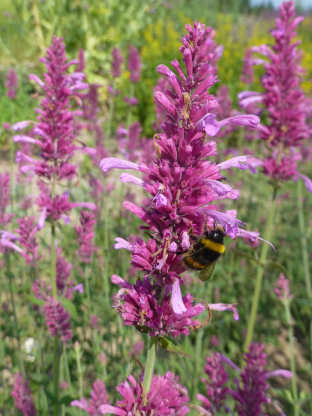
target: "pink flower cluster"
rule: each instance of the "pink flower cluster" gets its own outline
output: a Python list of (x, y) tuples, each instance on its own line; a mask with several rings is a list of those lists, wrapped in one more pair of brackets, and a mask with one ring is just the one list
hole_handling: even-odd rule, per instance
[(23, 416), (36, 416), (37, 414), (33, 400), (31, 396), (31, 391), (29, 387), (29, 381), (24, 381), (23, 377), (20, 373), (16, 373), (14, 377), (14, 385), (13, 390), (11, 394), (14, 399), (14, 404), (16, 408), (20, 411)]
[[(257, 116), (247, 115), (233, 117), (217, 122), (215, 112), (218, 103), (215, 98), (206, 90), (216, 82), (215, 68), (211, 65), (213, 42), (210, 29), (196, 22), (193, 27), (186, 25), (188, 34), (182, 38), (183, 44), (180, 49), (186, 69), (186, 75), (177, 60), (171, 62), (178, 75), (162, 64), (156, 70), (166, 77), (170, 86), (164, 93), (160, 91), (155, 91), (155, 99), (164, 109), (167, 115), (162, 127), (164, 133), (158, 134), (154, 137), (155, 143), (156, 159), (149, 165), (142, 162), (138, 164), (128, 161), (112, 158), (103, 159), (100, 164), (102, 171), (106, 172), (113, 168), (130, 169), (143, 173), (144, 181), (126, 172), (121, 175), (121, 181), (131, 183), (141, 187), (151, 195), (149, 208), (140, 207), (129, 201), (124, 201), (123, 208), (133, 213), (147, 224), (143, 229), (148, 229), (151, 234), (147, 243), (138, 238), (133, 244), (117, 237), (115, 248), (125, 248), (131, 251), (133, 267), (142, 272), (145, 277), (132, 286), (116, 275), (111, 280), (122, 288), (117, 295), (118, 303), (117, 308), (126, 323), (134, 325), (140, 330), (149, 332), (151, 336), (169, 333), (175, 337), (180, 333), (188, 333), (187, 327), (192, 328), (196, 324), (191, 320), (204, 309), (201, 305), (193, 306), (190, 293), (182, 298), (180, 287), (183, 283), (183, 279), (180, 275), (184, 270), (179, 253), (190, 247), (189, 233), (192, 228), (195, 235), (200, 235), (203, 230), (205, 219), (211, 228), (217, 223), (223, 226), (227, 235), (233, 238), (242, 234), (239, 228), (244, 224), (236, 218), (236, 211), (218, 212), (212, 202), (224, 199), (237, 199), (240, 194), (225, 182), (221, 171), (232, 167), (245, 168), (243, 163), (247, 160), (247, 156), (240, 156), (217, 165), (208, 159), (217, 154), (216, 143), (207, 141), (208, 137), (216, 135), (223, 126), (234, 125), (256, 126), (260, 120)], [(233, 305), (220, 305), (214, 307), (219, 310), (234, 310)]]
[(260, 137), (271, 150), (271, 154), (259, 163), (264, 174), (272, 179), (272, 182), (278, 184), (279, 181), (303, 179), (309, 191), (312, 192), (312, 181), (298, 172), (297, 161), (300, 156), (299, 152), (294, 152), (293, 148), (299, 146), (310, 136), (311, 132), (306, 120), (308, 113), (308, 102), (300, 86), (300, 78), (303, 73), (301, 65), (301, 55), (297, 48), (300, 41), (292, 41), (296, 35), (296, 27), (304, 18), (295, 16), (295, 6), (293, 1), (284, 1), (279, 9), (279, 15), (276, 20), (275, 27), (271, 32), (275, 42), (274, 46), (263, 45), (251, 48), (251, 52), (262, 54), (263, 59), (255, 58), (249, 55), (245, 59), (245, 65), (264, 65), (265, 73), (261, 80), (264, 92), (245, 91), (239, 94), (240, 104), (245, 108), (257, 103), (261, 103), (267, 114), (269, 121), (269, 125), (258, 125)]

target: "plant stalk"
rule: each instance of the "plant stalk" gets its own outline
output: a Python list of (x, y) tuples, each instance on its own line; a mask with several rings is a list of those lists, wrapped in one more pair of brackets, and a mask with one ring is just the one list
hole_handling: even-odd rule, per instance
[[(257, 267), (256, 281), (252, 303), (252, 305), (245, 343), (244, 350), (246, 352), (251, 341), (252, 341), (255, 323), (257, 314), (260, 295), (265, 265), (269, 244), (264, 242), (263, 242), (261, 250), (260, 258), (260, 262)], [(271, 236), (274, 217), (276, 204), (276, 199), (277, 189), (274, 187), (269, 215), (269, 216), (265, 233), (264, 240), (270, 241)]]
[(19, 370), (22, 375), (24, 375), (24, 364), (22, 358), (22, 354), (20, 336), (18, 328), (18, 324), (14, 294), (12, 281), (11, 264), (10, 257), (11, 253), (9, 253), (5, 256), (6, 260), (6, 269), (7, 275), (9, 282), (10, 294), (14, 320), (14, 324), (16, 333), (16, 337), (18, 346), (18, 362)]
[(294, 349), (294, 333), (292, 316), (291, 316), (289, 304), (289, 300), (285, 300), (284, 302), (286, 314), (286, 319), (289, 326), (289, 332), (290, 354), (290, 363), (292, 375), (291, 383), (292, 387), (293, 402), (294, 410), (294, 416), (299, 416), (299, 412), (300, 410), (298, 404), (298, 392), (296, 378), (295, 352)]
[(143, 381), (144, 391), (146, 397), (151, 387), (151, 384), (154, 370), (156, 355), (156, 353), (157, 337), (151, 337), (150, 336), (148, 353), (146, 362)]
[(59, 389), (60, 369), (61, 348), (61, 342), (59, 338), (59, 336), (55, 336), (54, 341), (54, 391), (55, 401), (54, 412), (54, 416), (59, 416)]
[(302, 250), (302, 258), (304, 270), (305, 279), (307, 294), (309, 299), (312, 300), (312, 294), (311, 279), (309, 267), (309, 261), (307, 243), (306, 232), (303, 209), (302, 196), (303, 198), (302, 191), (302, 181), (298, 179), (297, 184), (297, 197), (298, 211), (299, 225), (300, 235)]

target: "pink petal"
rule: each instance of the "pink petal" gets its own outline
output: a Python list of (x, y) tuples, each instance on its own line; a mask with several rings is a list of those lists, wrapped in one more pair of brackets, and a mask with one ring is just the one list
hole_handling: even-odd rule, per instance
[(243, 163), (247, 161), (248, 155), (244, 155), (242, 156), (238, 156), (225, 161), (217, 165), (220, 171), (221, 170), (227, 169), (231, 168), (236, 167), (240, 169), (245, 170), (247, 167), (242, 164)]
[(90, 211), (96, 210), (96, 205), (92, 203), (86, 202), (79, 202), (77, 203), (71, 203), (72, 207), (81, 207), (86, 208), (92, 210)]
[(120, 416), (126, 416), (127, 414), (128, 413), (124, 410), (120, 408), (109, 405), (103, 405), (99, 407), (99, 409), (100, 413), (105, 414), (114, 414)]
[(116, 239), (115, 237), (116, 244), (114, 244), (114, 248), (117, 249), (126, 249), (130, 251), (132, 250), (132, 245), (122, 238), (117, 237)]
[(219, 121), (219, 126), (222, 127), (228, 125), (234, 125), (243, 126), (241, 125), (248, 126), (254, 128), (259, 124), (260, 120), (261, 119), (257, 116), (253, 115), (238, 115), (240, 116), (236, 116), (225, 119), (221, 121)]
[(36, 75), (34, 74), (30, 74), (29, 77), (29, 79), (35, 81), (39, 86), (44, 87), (45, 85), (43, 81)]
[(13, 137), (13, 141), (16, 142), (20, 142), (31, 143), (36, 144), (40, 146), (41, 144), (41, 142), (39, 140), (32, 138), (28, 136), (22, 135), (14, 135)]
[(306, 187), (309, 192), (312, 192), (312, 183), (311, 179), (304, 175), (299, 173), (298, 177), (299, 176), (302, 180), (303, 178), (304, 183)]
[(11, 127), (11, 130), (16, 131), (21, 130), (26, 127), (30, 124), (35, 124), (35, 122), (30, 120), (24, 120), (26, 121), (22, 121), (15, 124)]
[(123, 288), (130, 289), (132, 288), (131, 284), (127, 282), (123, 279), (117, 275), (113, 274), (115, 275), (112, 275), (111, 280), (112, 283), (117, 285)]
[(121, 181), (124, 183), (130, 183), (134, 184), (138, 186), (144, 186), (144, 181), (130, 174), (126, 173), (122, 173), (120, 176)]
[(44, 207), (38, 221), (37, 226), (38, 230), (42, 229), (44, 227), (46, 216), (47, 207)]
[(180, 283), (178, 279), (175, 279), (175, 280), (172, 287), (172, 298), (171, 296), (172, 302), (172, 308), (175, 314), (179, 315), (187, 311), (187, 310), (183, 302), (180, 287)]
[(139, 170), (139, 165), (132, 162), (116, 158), (112, 158), (110, 157), (108, 158), (102, 159), (99, 164), (101, 169), (104, 173), (114, 168), (121, 169), (130, 169)]
[(278, 370), (277, 370), (270, 372), (267, 374), (267, 378), (280, 376), (286, 378), (292, 378), (292, 372), (288, 370), (280, 369)]

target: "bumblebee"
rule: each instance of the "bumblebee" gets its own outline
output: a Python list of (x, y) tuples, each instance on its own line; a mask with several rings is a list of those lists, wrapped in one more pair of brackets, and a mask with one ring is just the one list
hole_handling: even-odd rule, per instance
[(216, 227), (212, 229), (206, 230), (204, 234), (200, 237), (190, 236), (191, 239), (195, 240), (194, 244), (190, 248), (186, 253), (182, 261), (184, 265), (187, 269), (200, 271), (199, 278), (202, 281), (207, 281), (212, 276), (217, 260), (225, 252), (224, 239), (225, 233), (223, 227)]

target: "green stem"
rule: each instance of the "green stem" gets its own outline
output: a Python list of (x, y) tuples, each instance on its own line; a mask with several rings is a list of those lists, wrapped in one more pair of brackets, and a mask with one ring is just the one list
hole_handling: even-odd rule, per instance
[(8, 254), (5, 256), (6, 260), (6, 269), (7, 275), (9, 282), (11, 301), (13, 313), (15, 330), (16, 332), (16, 336), (18, 347), (18, 361), (19, 369), (20, 373), (24, 375), (24, 364), (22, 358), (21, 344), (20, 340), (20, 336), (18, 328), (18, 324), (14, 294), (13, 286), (12, 281), (13, 276), (11, 272), (11, 266), (10, 255), (12, 254)]
[[(54, 412), (54, 416), (59, 416), (59, 392), (60, 370), (61, 344), (59, 336), (55, 336), (54, 341), (54, 393), (55, 399)], [(56, 273), (56, 258), (55, 235), (55, 224), (53, 221), (51, 229), (51, 279), (52, 293), (54, 298), (57, 303), (58, 300), (57, 290)], [(51, 197), (52, 201), (54, 200), (56, 191), (55, 176), (52, 180)]]
[(304, 222), (304, 218), (302, 198), (302, 181), (298, 179), (297, 184), (297, 199), (298, 209), (299, 225), (301, 240), (302, 252), (302, 256), (304, 271), (306, 287), (308, 297), (311, 301), (312, 298), (311, 277), (310, 275), (309, 264), (308, 250), (307, 245), (306, 230)]
[(116, 81), (114, 78), (113, 83), (113, 93), (110, 98), (109, 111), (108, 119), (107, 121), (106, 136), (106, 140), (109, 140), (110, 138), (112, 121), (114, 110), (115, 96), (114, 94), (116, 86)]
[(157, 337), (150, 337), (148, 353), (146, 362), (145, 367), (143, 383), (145, 396), (147, 396), (151, 386), (152, 378), (154, 370), (156, 355), (156, 353)]
[[(305, 280), (307, 295), (310, 301), (312, 300), (311, 278), (309, 266), (309, 257), (307, 243), (305, 223), (304, 218), (304, 214), (302, 198), (303, 197), (302, 186), (302, 181), (298, 179), (297, 184), (297, 199), (298, 213), (299, 225), (301, 244), (302, 257), (304, 272)], [(310, 362), (312, 362), (312, 320), (311, 318), (309, 328), (309, 348)], [(311, 386), (312, 384), (312, 377), (311, 379)]]
[(79, 398), (82, 399), (83, 395), (83, 375), (81, 365), (81, 353), (80, 346), (78, 342), (76, 342), (74, 347), (76, 354), (77, 369), (79, 384)]
[[(15, 160), (14, 156), (15, 144), (12, 137), (10, 137), (10, 198), (11, 208), (11, 212), (14, 213), (14, 197), (15, 193), (14, 168), (14, 164)], [(12, 124), (14, 121), (14, 116), (15, 110), (14, 103), (12, 103)]]
[(59, 389), (60, 369), (61, 345), (61, 340), (60, 342), (59, 336), (55, 336), (54, 341), (54, 391), (55, 401), (54, 412), (54, 416), (59, 416)]
[(293, 399), (294, 403), (293, 402), (294, 410), (294, 416), (299, 416), (298, 395), (297, 385), (296, 380), (296, 368), (295, 361), (294, 340), (294, 336), (293, 321), (291, 316), (289, 304), (289, 300), (286, 299), (284, 302), (286, 314), (286, 319), (289, 326), (289, 332), (290, 354), (290, 363), (292, 375), (292, 379), (291, 379)]
[[(252, 302), (252, 306), (250, 315), (245, 343), (244, 350), (246, 352), (249, 345), (252, 340), (256, 317), (257, 315), (259, 301), (263, 277), (265, 265), (269, 244), (264, 242), (262, 245), (260, 257), (260, 262), (257, 267), (256, 283)], [(264, 237), (265, 240), (270, 241), (273, 223), (275, 211), (276, 203), (276, 195), (278, 189), (274, 188), (273, 192), (271, 205), (266, 229)]]

